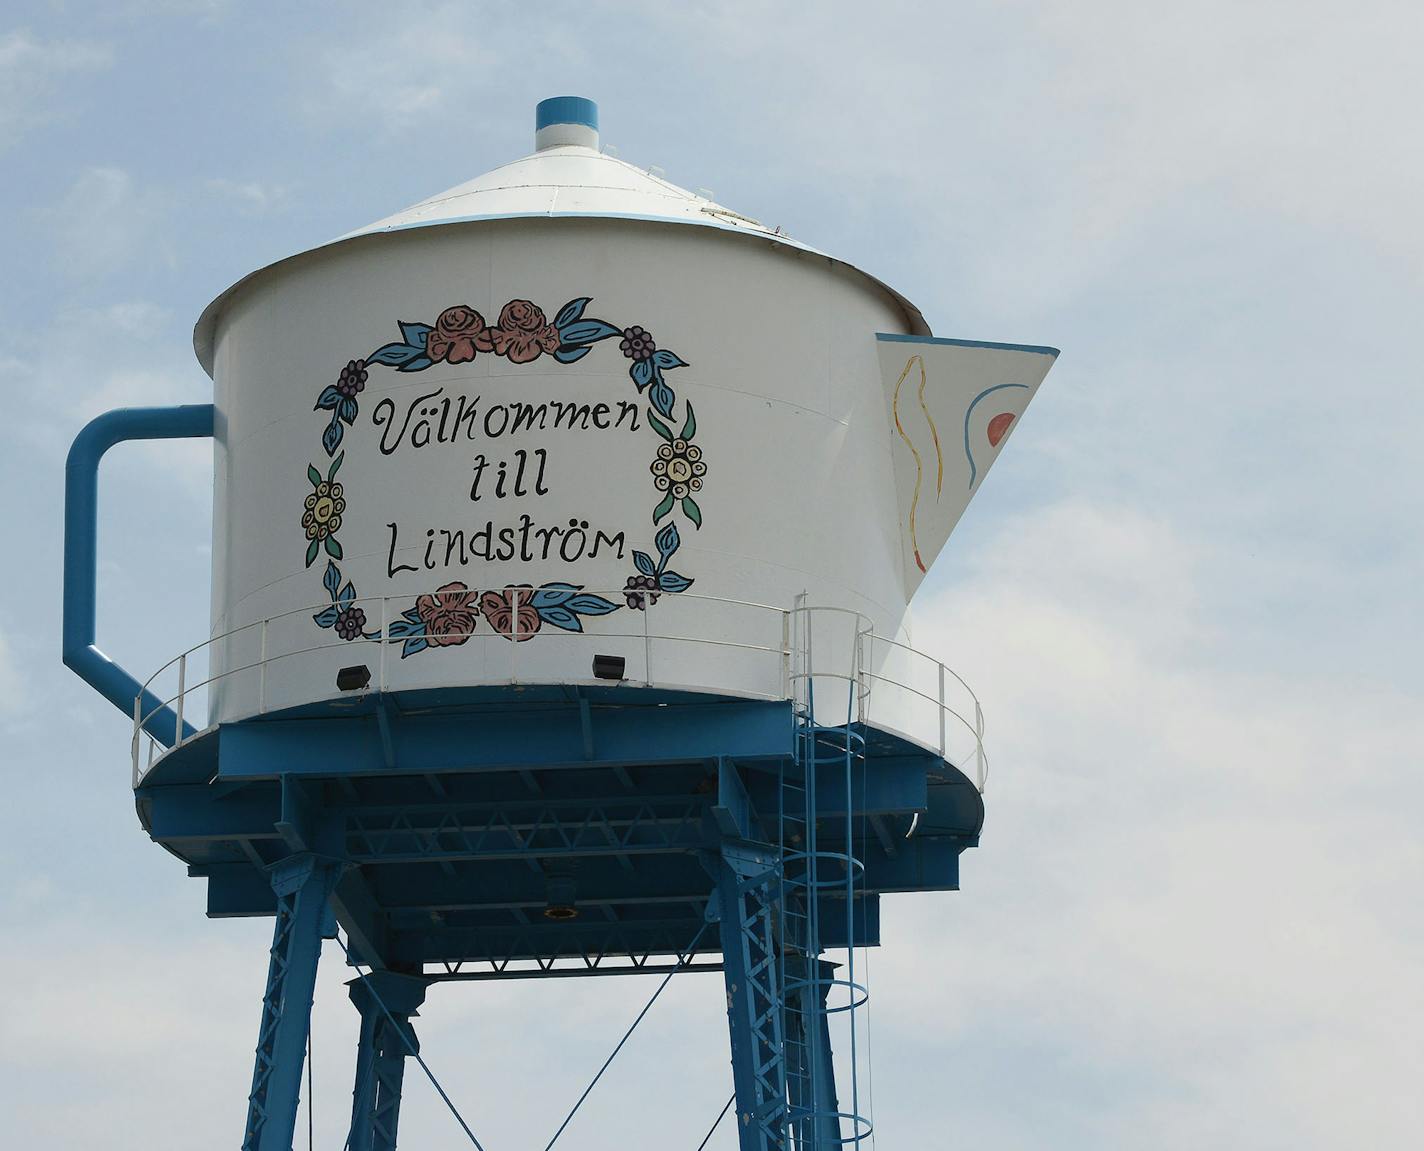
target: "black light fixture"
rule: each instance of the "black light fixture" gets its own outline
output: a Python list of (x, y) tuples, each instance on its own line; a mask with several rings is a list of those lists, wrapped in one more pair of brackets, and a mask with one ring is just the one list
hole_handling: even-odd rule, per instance
[(592, 669), (595, 678), (607, 680), (620, 681), (624, 678), (626, 661), (624, 657), (607, 655), (595, 654), (593, 658)]
[(336, 678), (337, 689), (341, 691), (352, 691), (364, 689), (369, 683), (371, 679), (371, 671), (367, 665), (357, 665), (339, 669)]
[(567, 921), (579, 917), (579, 910), (575, 904), (576, 894), (576, 885), (574, 877), (569, 873), (551, 873), (547, 876), (546, 893), (547, 904), (543, 912), (545, 918), (556, 921)]

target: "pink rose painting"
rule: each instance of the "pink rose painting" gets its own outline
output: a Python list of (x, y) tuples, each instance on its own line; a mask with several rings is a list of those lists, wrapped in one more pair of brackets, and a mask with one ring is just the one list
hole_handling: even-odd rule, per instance
[[(532, 604), (534, 589), (527, 585), (507, 587), (504, 592), (488, 591), (480, 596), (479, 604), (480, 610), (496, 632), (508, 639), (522, 641), (532, 638), (541, 626), (541, 617)], [(514, 630), (517, 619), (517, 636)]]
[(553, 353), (560, 345), (560, 337), (557, 329), (547, 321), (543, 310), (530, 301), (515, 299), (506, 304), (500, 314), (497, 328), (488, 330), (493, 348), (498, 354), (507, 356), (512, 363), (526, 363), (535, 360), (544, 352)]
[(461, 304), (446, 309), (440, 313), (435, 326), (427, 335), (425, 351), (431, 361), (455, 364), (474, 360), (477, 350), (490, 351), (493, 346), (483, 318), (479, 312)]
[(472, 602), (475, 594), (461, 582), (453, 582), (442, 587), (432, 594), (421, 595), (416, 602), (416, 611), (424, 625), (424, 634), (429, 647), (454, 646), (464, 644), (474, 630), (479, 617), (479, 611)]

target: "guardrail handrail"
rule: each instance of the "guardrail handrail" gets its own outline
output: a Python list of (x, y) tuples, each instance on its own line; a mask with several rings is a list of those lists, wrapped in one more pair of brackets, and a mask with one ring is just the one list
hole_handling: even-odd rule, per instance
[[(973, 737), (977, 787), (982, 792), (987, 778), (987, 760), (983, 747), (983, 717), (979, 698), (961, 676), (932, 656), (897, 640), (875, 634), (872, 623), (861, 611), (836, 605), (811, 605), (801, 602), (791, 608), (721, 596), (684, 592), (676, 600), (728, 605), (780, 617), (780, 637), (775, 643), (756, 643), (718, 637), (650, 630), (648, 612), (643, 612), (643, 627), (637, 630), (560, 633), (563, 639), (640, 640), (645, 644), (643, 684), (653, 685), (651, 643), (687, 643), (777, 656), (781, 664), (779, 695), (755, 694), (769, 698), (796, 699), (801, 685), (817, 679), (841, 681), (853, 686), (853, 714), (859, 722), (869, 722), (873, 687), (884, 684), (935, 706), (938, 714), (938, 749), (941, 757), (948, 757), (946, 723), (950, 717)], [(335, 640), (275, 653), (267, 651), (270, 626), (294, 616), (317, 613), (330, 606), (326, 600), (244, 623), (183, 650), (148, 677), (134, 701), (133, 770), (134, 787), (140, 782), (141, 738), (151, 717), (170, 707), (175, 708), (181, 730), (186, 701), (195, 691), (248, 672), (258, 671), (258, 713), (266, 711), (267, 667), (284, 660), (345, 647), (354, 641)], [(856, 620), (847, 660), (848, 671), (817, 667), (809, 645), (794, 641), (816, 615), (846, 615)], [(187, 680), (187, 660), (194, 654), (260, 629), (261, 649), (258, 658), (211, 673), (194, 683)], [(878, 642), (918, 658), (936, 672), (938, 696), (894, 678), (867, 658)], [(393, 596), (354, 597), (350, 605), (380, 603), (380, 631), (373, 636), (359, 636), (354, 642), (381, 647), (378, 690), (387, 690), (386, 649), (402, 640), (388, 635), (388, 607)], [(946, 676), (952, 676), (974, 704), (973, 723), (945, 699)], [(164, 700), (151, 690), (157, 679), (177, 667), (178, 691)], [(452, 634), (461, 641), (518, 638), (517, 617), (512, 637), (485, 630)], [(167, 750), (177, 749), (201, 732), (191, 728)], [(593, 594), (622, 595), (623, 589), (589, 588)], [(519, 683), (516, 644), (510, 682)], [(931, 747), (935, 744), (905, 732), (912, 741)], [(150, 734), (148, 766), (153, 764), (154, 740)], [(799, 653), (807, 666), (794, 662)], [(492, 679), (478, 682), (501, 683), (507, 681)]]

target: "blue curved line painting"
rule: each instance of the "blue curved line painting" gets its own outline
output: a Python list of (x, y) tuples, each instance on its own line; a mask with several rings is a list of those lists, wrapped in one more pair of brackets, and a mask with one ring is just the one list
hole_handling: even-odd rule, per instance
[[(982, 391), (971, 401), (966, 410), (964, 421), (964, 448), (970, 467), (969, 489), (973, 490), (978, 474), (978, 468), (973, 456), (970, 439), (970, 422), (974, 411), (979, 402), (991, 394), (1004, 389), (1027, 389), (1030, 385), (1018, 383), (1007, 383), (993, 386)], [(997, 446), (1013, 417), (996, 427), (991, 426), (989, 434), (992, 446)], [(994, 417), (997, 422), (1001, 417)]]

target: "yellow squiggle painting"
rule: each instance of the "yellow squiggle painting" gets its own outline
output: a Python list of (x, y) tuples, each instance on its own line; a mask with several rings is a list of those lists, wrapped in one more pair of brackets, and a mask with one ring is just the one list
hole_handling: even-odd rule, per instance
[(921, 572), (927, 571), (919, 550), (916, 532), (916, 516), (922, 481), (923, 467), (921, 457), (914, 444), (902, 425), (899, 414), (899, 401), (901, 388), (913, 369), (918, 365), (919, 373), (918, 400), (932, 433), (937, 463), (937, 496), (942, 492), (943, 472), (943, 458), (936, 426), (927, 408), (924, 396), (927, 380), (923, 359), (919, 354), (909, 358), (896, 383), (892, 399), (892, 413), (897, 431), (914, 458), (916, 469), (916, 475), (909, 514), (909, 528), (915, 561)]
[(937, 464), (937, 470), (936, 491), (937, 497), (942, 494), (943, 478), (943, 457), (937, 428), (925, 401), (925, 392), (927, 377), (921, 357), (914, 357), (921, 360), (920, 367), (920, 382), (918, 390), (918, 396), (919, 404), (931, 431), (935, 449)]

